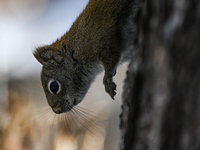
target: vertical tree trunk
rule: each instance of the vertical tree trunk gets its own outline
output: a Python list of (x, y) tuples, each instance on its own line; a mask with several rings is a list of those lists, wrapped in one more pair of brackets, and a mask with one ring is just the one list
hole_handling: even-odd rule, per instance
[(140, 0), (140, 14), (139, 19), (141, 23), (137, 25), (142, 29), (139, 32), (140, 37), (142, 37), (142, 42), (137, 46), (135, 55), (129, 66), (125, 82), (123, 96), (123, 102), (121, 118), (121, 139), (120, 150), (200, 150), (200, 0), (148, 0), (144, 1)]

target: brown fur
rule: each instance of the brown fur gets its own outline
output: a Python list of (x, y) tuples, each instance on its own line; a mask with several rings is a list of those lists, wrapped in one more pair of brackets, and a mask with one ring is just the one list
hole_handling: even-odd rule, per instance
[[(113, 81), (113, 77), (116, 73), (116, 69), (120, 62), (123, 62), (131, 56), (133, 49), (134, 38), (136, 27), (134, 23), (134, 18), (137, 11), (137, 4), (132, 0), (90, 0), (87, 6), (74, 23), (68, 32), (55, 42), (50, 45), (38, 48), (34, 54), (38, 61), (43, 64), (42, 81), (45, 92), (49, 103), (52, 108), (60, 108), (60, 112), (65, 112), (71, 109), (75, 105), (82, 101), (92, 82), (103, 66), (105, 73), (103, 82), (105, 86), (105, 89), (114, 100), (116, 85)], [(47, 88), (47, 84), (50, 79), (55, 79), (61, 83), (63, 88), (62, 88), (61, 92), (55, 95), (50, 94)]]

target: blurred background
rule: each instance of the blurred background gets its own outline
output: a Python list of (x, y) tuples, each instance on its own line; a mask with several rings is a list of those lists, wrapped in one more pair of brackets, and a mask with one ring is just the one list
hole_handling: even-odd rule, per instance
[(105, 91), (102, 81), (103, 79), (103, 73), (99, 75), (80, 105), (72, 112), (60, 115), (55, 115), (47, 104), (40, 80), (41, 64), (33, 57), (32, 53), (37, 46), (50, 44), (66, 32), (87, 4), (88, 0), (0, 0), (0, 149), (5, 150), (82, 150), (113, 150), (117, 149), (120, 136), (119, 127), (119, 115), (121, 111), (121, 95), (127, 64), (120, 66), (114, 79), (117, 85), (117, 94), (114, 102)]

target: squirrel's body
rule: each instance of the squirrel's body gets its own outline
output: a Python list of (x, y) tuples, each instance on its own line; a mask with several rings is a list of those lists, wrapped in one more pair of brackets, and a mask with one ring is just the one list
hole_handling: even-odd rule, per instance
[(137, 10), (136, 4), (134, 4), (132, 0), (90, 0), (87, 6), (74, 23), (68, 32), (55, 42), (50, 45), (38, 48), (34, 54), (38, 61), (43, 64), (43, 69), (41, 77), (43, 86), (49, 105), (51, 106), (55, 113), (67, 112), (75, 105), (82, 101), (90, 86), (98, 73), (104, 68), (105, 72), (104, 81), (105, 88), (112, 98), (114, 98), (116, 86), (112, 79), (116, 72), (116, 69), (119, 64), (129, 59), (133, 52), (134, 37), (136, 28), (134, 22), (134, 17)]

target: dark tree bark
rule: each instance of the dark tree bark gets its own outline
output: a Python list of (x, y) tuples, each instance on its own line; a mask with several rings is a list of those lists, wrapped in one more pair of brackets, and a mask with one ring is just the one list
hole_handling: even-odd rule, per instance
[(139, 33), (138, 38), (142, 40), (135, 49), (134, 57), (130, 63), (125, 82), (123, 96), (123, 102), (121, 118), (121, 139), (120, 150), (200, 150), (200, 0), (149, 0), (143, 1), (141, 0), (139, 5), (140, 9), (138, 16), (139, 19), (138, 24)]

